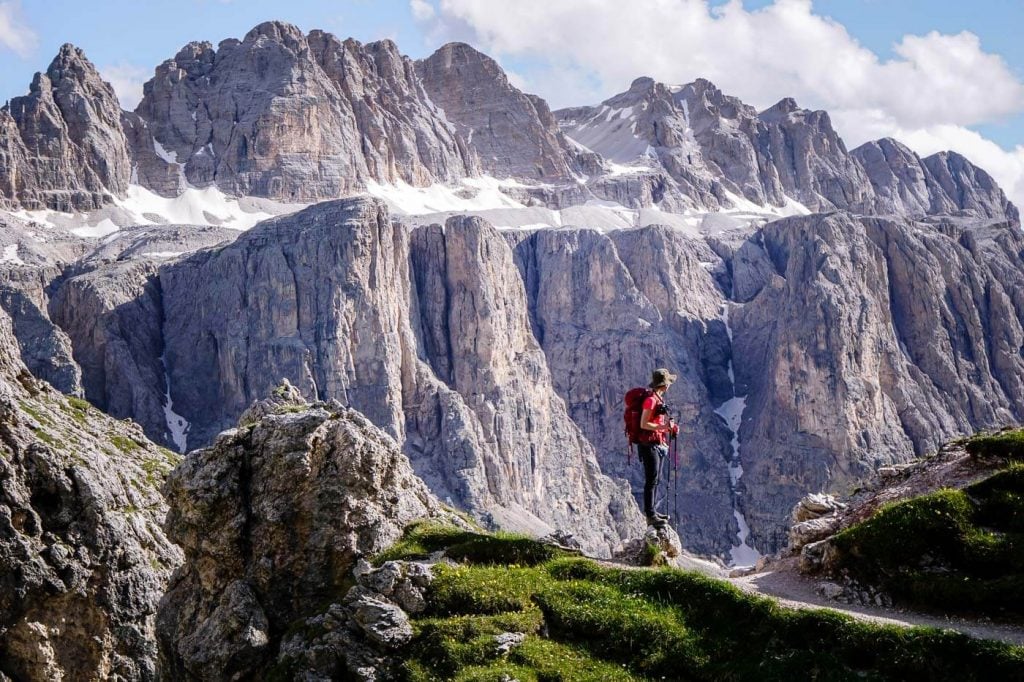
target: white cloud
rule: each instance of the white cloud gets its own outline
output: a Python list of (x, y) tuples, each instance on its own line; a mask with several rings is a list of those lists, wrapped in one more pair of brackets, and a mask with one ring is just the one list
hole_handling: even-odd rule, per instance
[(151, 70), (136, 65), (124, 63), (114, 64), (100, 69), (101, 76), (112, 85), (116, 93), (121, 107), (126, 110), (133, 111), (143, 96), (143, 85), (152, 75)]
[(426, 21), (432, 19), (435, 15), (435, 9), (433, 5), (426, 0), (410, 0), (410, 8), (415, 19), (419, 21)]
[(38, 42), (37, 35), (28, 25), (23, 14), (20, 0), (0, 1), (0, 47), (8, 49), (23, 57), (29, 56), (35, 48)]
[(428, 16), (417, 15), (433, 39), (465, 39), (495, 57), (528, 57), (531, 68), (518, 73), (525, 85), (557, 107), (593, 103), (625, 89), (633, 78), (644, 74), (674, 84), (703, 77), (761, 110), (788, 95), (804, 106), (827, 109), (850, 148), (863, 141), (887, 135), (899, 138), (920, 153), (938, 144), (948, 145), (988, 170), (1017, 202), (1024, 202), (1024, 161), (1020, 148), (1009, 152), (965, 127), (1001, 119), (1024, 110), (1024, 85), (1000, 56), (985, 52), (974, 33), (907, 35), (893, 47), (894, 58), (883, 60), (849, 34), (842, 24), (814, 12), (811, 0), (779, 0), (758, 10), (747, 10), (739, 0), (712, 9), (706, 0), (560, 0), (522, 0), (500, 4), (487, 0), (441, 0)]

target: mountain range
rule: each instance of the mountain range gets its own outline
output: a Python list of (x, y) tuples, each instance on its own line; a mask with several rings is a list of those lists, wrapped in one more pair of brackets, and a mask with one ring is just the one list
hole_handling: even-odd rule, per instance
[(664, 502), (689, 549), (739, 560), (784, 547), (790, 508), (808, 491), (848, 489), (883, 465), (904, 462), (960, 434), (1024, 420), (1024, 243), (1018, 211), (988, 173), (952, 151), (922, 157), (888, 137), (848, 151), (826, 112), (802, 109), (789, 97), (760, 112), (704, 80), (672, 86), (643, 77), (599, 105), (557, 110), (513, 86), (497, 62), (467, 44), (451, 43), (417, 62), (388, 40), (365, 44), (269, 21), (238, 40), (190, 43), (157, 67), (135, 112), (122, 111), (114, 92), (80, 50), (67, 44), (24, 95), (0, 108), (0, 304), (11, 319), (22, 363), (36, 376), (118, 418), (132, 418), (154, 442), (182, 451), (210, 445), (253, 403), (286, 378), (309, 400), (336, 400), (359, 411), (400, 444), (415, 472), (440, 499), (494, 526), (533, 532), (572, 531), (588, 549), (607, 553), (642, 525), (634, 498), (643, 478), (621, 435), (621, 396), (659, 365), (680, 376), (667, 398), (683, 424), (678, 465)]

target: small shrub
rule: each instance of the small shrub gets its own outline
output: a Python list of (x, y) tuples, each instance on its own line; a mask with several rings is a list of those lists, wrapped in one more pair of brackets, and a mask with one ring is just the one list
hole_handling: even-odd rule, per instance
[(834, 536), (833, 542), (844, 554), (876, 564), (883, 570), (905, 566), (919, 566), (924, 555), (956, 562), (963, 558), (965, 536), (972, 526), (973, 506), (964, 491), (946, 489), (938, 492), (885, 506), (869, 519), (844, 530)]
[(456, 561), (477, 564), (533, 566), (567, 554), (562, 550), (539, 542), (525, 535), (500, 532), (492, 534), (465, 530), (433, 522), (412, 523), (397, 543), (376, 556), (373, 561), (377, 566), (388, 560), (403, 559), (407, 560), (426, 558), (430, 553), (444, 549), (446, 556)]

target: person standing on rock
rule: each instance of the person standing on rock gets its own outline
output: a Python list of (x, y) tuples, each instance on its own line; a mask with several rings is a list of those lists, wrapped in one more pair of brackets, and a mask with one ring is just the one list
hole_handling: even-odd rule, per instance
[(664, 461), (668, 453), (668, 442), (670, 435), (675, 436), (678, 432), (678, 427), (669, 417), (663, 398), (664, 394), (677, 377), (664, 368), (653, 370), (650, 386), (650, 394), (643, 400), (640, 421), (642, 435), (637, 447), (639, 457), (644, 467), (645, 476), (644, 495), (644, 511), (650, 524), (657, 527), (665, 526), (670, 517), (658, 512), (657, 489), (661, 481)]

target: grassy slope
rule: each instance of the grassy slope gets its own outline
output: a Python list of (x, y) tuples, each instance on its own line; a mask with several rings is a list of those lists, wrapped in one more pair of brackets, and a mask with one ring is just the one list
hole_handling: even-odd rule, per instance
[(976, 437), (965, 444), (972, 456), (1003, 458), (1007, 463), (992, 476), (961, 490), (946, 489), (884, 507), (872, 517), (839, 533), (832, 542), (838, 550), (837, 566), (862, 583), (880, 586), (898, 600), (931, 610), (983, 614), (1014, 620), (1024, 619), (1024, 429), (995, 436)]
[[(860, 622), (831, 611), (788, 611), (769, 599), (743, 593), (726, 582), (679, 570), (619, 570), (559, 552), (518, 536), (492, 536), (427, 526), (414, 526), (405, 539), (378, 559), (419, 557), (450, 546), (465, 564), (437, 567), (427, 613), (414, 621), (417, 635), (407, 654), (402, 675), (408, 680), (540, 681), (669, 680), (1020, 680), (1024, 666), (1024, 649), (995, 642), (978, 641), (957, 633), (917, 628), (883, 627)], [(526, 641), (506, 655), (497, 654), (494, 635), (504, 632), (526, 632)]]

